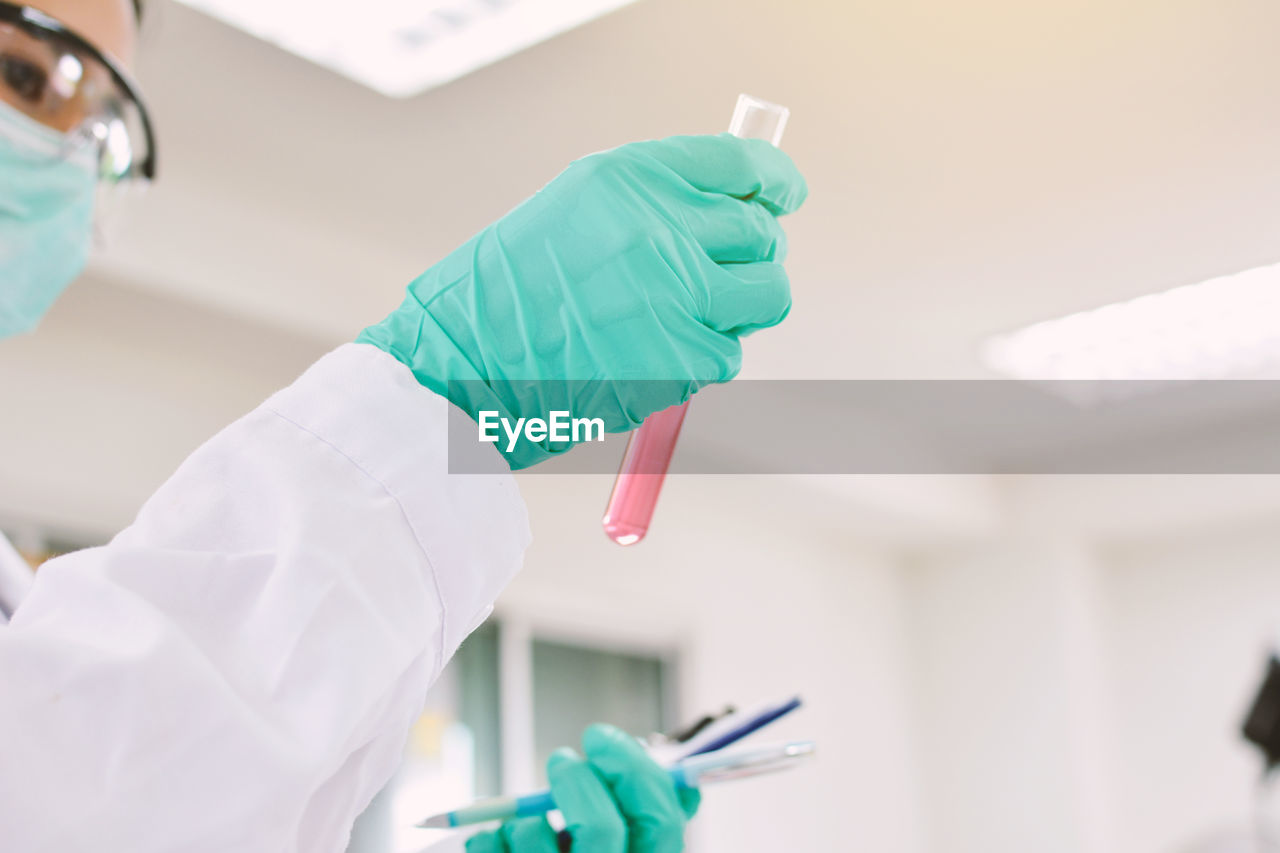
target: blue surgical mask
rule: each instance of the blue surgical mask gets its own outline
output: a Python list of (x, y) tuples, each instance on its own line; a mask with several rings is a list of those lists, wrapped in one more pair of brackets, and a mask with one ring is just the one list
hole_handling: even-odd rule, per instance
[(36, 122), (9, 105), (0, 102), (0, 338), (32, 330), (67, 285), (86, 267), (92, 237), (96, 180), (95, 159), (90, 152), (70, 149), (63, 135)]

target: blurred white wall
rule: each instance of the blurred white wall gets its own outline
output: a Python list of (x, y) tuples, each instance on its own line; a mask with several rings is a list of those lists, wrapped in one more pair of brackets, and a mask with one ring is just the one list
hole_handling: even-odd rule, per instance
[(1100, 696), (1093, 676), (1098, 662), (1089, 643), (1089, 586), (1093, 573), (1087, 557), (1059, 539), (1023, 539), (1016, 534), (992, 543), (936, 552), (910, 570), (913, 655), (910, 665), (916, 683), (915, 725), (925, 796), (922, 815), (934, 850), (965, 851), (1035, 849), (1047, 853), (1098, 850), (1106, 831), (1096, 811), (1107, 776), (1080, 759), (1093, 756), (1091, 714)]
[(1238, 733), (1280, 629), (1280, 538), (1273, 532), (1280, 510), (1274, 477), (1043, 477), (1002, 482), (1008, 502), (1016, 507), (1007, 530), (986, 543), (927, 549), (909, 560), (908, 583), (916, 742), (930, 850), (965, 851), (1034, 849), (1107, 853), (1171, 853), (1212, 834), (1250, 827), (1262, 762)]
[(1177, 535), (1120, 548), (1108, 555), (1109, 579), (1104, 614), (1105, 642), (1110, 654), (1106, 699), (1113, 721), (1115, 807), (1118, 819), (1114, 850), (1171, 850), (1194, 834), (1204, 836), (1250, 824), (1259, 768), (1258, 756), (1239, 739), (1240, 725), (1261, 676), (1265, 657), (1280, 636), (1280, 534), (1275, 521), (1234, 526), (1209, 534)]

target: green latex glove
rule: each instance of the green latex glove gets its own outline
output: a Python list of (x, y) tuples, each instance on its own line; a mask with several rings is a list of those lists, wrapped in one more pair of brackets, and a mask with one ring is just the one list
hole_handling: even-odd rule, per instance
[[(697, 810), (701, 797), (697, 790), (676, 787), (665, 770), (654, 762), (635, 739), (615, 727), (599, 724), (588, 727), (583, 736), (584, 761), (571, 749), (560, 749), (549, 759), (547, 771), (553, 797), (565, 819), (567, 831), (572, 838), (571, 853), (678, 853), (684, 848), (684, 826)], [(499, 830), (471, 836), (466, 845), (467, 853), (561, 853), (557, 834), (542, 816), (508, 821)]]
[[(781, 322), (791, 308), (789, 283), (781, 264), (786, 239), (775, 217), (796, 209), (807, 195), (806, 183), (785, 153), (764, 142), (725, 135), (679, 137), (629, 144), (577, 160), (552, 182), (411, 283), (404, 303), (382, 322), (365, 330), (357, 340), (380, 347), (408, 366), (422, 385), (443, 395), (476, 420), (479, 411), (498, 411), (501, 418), (548, 418), (551, 411), (568, 411), (572, 417), (601, 418), (608, 432), (630, 431), (653, 412), (685, 401), (704, 384), (729, 381), (741, 369), (740, 335)], [(497, 443), (514, 469), (526, 467), (570, 448), (571, 443), (520, 439), (509, 453), (504, 440)]]

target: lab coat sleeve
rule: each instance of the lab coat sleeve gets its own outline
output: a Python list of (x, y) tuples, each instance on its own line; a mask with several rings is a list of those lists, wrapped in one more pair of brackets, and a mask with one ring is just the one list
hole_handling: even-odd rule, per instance
[(394, 771), (425, 691), (519, 566), (529, 535), (524, 507), (510, 475), (449, 475), (446, 457), (447, 401), (421, 388), (404, 366), (374, 347), (351, 344), (324, 357), (296, 382), (198, 449), (144, 506), (134, 524), (105, 545), (47, 563), (9, 628), (0, 630), (0, 849), (14, 853), (104, 851), (140, 852), (342, 851), (351, 822)]

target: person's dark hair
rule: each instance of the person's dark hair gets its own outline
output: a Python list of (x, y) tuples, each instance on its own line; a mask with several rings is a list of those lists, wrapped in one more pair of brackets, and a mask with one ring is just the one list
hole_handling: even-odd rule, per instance
[(133, 0), (133, 6), (135, 10), (136, 19), (140, 24), (143, 14), (143, 0)]

